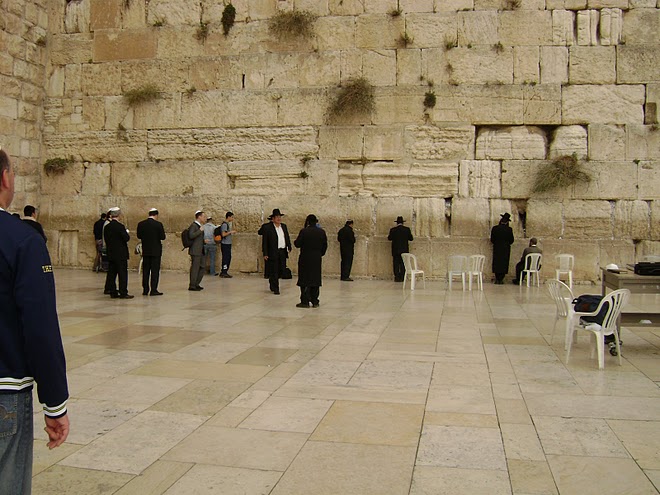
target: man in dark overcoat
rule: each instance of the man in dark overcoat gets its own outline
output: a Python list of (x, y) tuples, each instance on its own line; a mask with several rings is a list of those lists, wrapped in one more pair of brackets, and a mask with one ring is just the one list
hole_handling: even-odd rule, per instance
[[(133, 295), (128, 294), (128, 263), (129, 255), (128, 242), (130, 238), (129, 232), (126, 228), (118, 219), (121, 213), (120, 209), (116, 207), (110, 210), (110, 222), (104, 227), (103, 232), (109, 266), (106, 282), (105, 293), (110, 294), (111, 298), (132, 299)], [(115, 279), (118, 277), (119, 289), (115, 284)]]
[(511, 245), (514, 241), (513, 231), (509, 224), (511, 217), (509, 213), (501, 214), (500, 223), (492, 228), (490, 240), (493, 245), (493, 251), (492, 270), (495, 275), (495, 284), (502, 285), (505, 276), (508, 272), (510, 256)]
[(279, 280), (282, 276), (286, 267), (286, 260), (292, 248), (290, 238), (286, 224), (282, 223), (282, 214), (280, 210), (276, 208), (269, 217), (270, 223), (262, 225), (260, 232), (262, 232), (262, 250), (268, 274), (270, 291), (277, 295), (280, 295), (279, 284)]
[(162, 253), (162, 240), (165, 240), (166, 236), (163, 225), (158, 219), (159, 212), (156, 208), (149, 209), (148, 218), (138, 223), (137, 230), (137, 236), (142, 242), (143, 278), (142, 276), (143, 295), (159, 296), (163, 293), (158, 291), (159, 277)]
[(204, 275), (205, 268), (203, 251), (204, 241), (204, 231), (202, 227), (207, 220), (206, 214), (203, 211), (199, 210), (195, 212), (195, 219), (188, 229), (188, 235), (193, 244), (188, 248), (191, 259), (191, 265), (189, 277), (189, 291), (200, 291), (204, 289), (200, 284)]
[(299, 233), (293, 244), (300, 249), (300, 253), (298, 261), (298, 280), (297, 284), (301, 290), (300, 303), (295, 306), (308, 309), (310, 302), (313, 308), (319, 307), (319, 299), (320, 287), (322, 284), (322, 258), (325, 254), (327, 250), (327, 237), (325, 231), (321, 228), (317, 226), (318, 220), (315, 215), (309, 214), (306, 219), (304, 228)]
[(395, 282), (403, 282), (405, 273), (405, 269), (401, 254), (409, 252), (409, 241), (413, 241), (413, 237), (410, 228), (403, 225), (405, 221), (402, 216), (398, 216), (396, 222), (396, 226), (390, 229), (388, 237), (388, 240), (393, 241), (391, 246), (393, 261), (393, 269)]
[(353, 226), (353, 220), (348, 220), (345, 224), (338, 232), (337, 239), (340, 245), (341, 267), (341, 281), (353, 281), (350, 277), (354, 253), (354, 246), (356, 241)]

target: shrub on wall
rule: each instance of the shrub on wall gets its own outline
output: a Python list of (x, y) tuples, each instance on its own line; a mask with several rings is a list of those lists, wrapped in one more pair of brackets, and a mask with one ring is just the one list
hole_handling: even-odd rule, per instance
[(158, 87), (152, 84), (148, 84), (133, 90), (126, 91), (123, 96), (128, 102), (129, 106), (134, 106), (143, 103), (147, 102), (152, 101), (161, 97), (161, 92)]
[(222, 16), (221, 21), (223, 28), (223, 33), (225, 37), (228, 35), (235, 22), (236, 14), (236, 10), (234, 6), (230, 3), (224, 7)]
[(541, 166), (536, 175), (532, 192), (539, 193), (567, 187), (582, 182), (587, 183), (591, 181), (591, 176), (583, 170), (581, 165), (577, 158), (577, 153), (557, 158), (551, 162)]
[(329, 108), (329, 115), (332, 117), (345, 117), (371, 114), (375, 107), (375, 96), (374, 89), (370, 82), (365, 78), (356, 78), (348, 81), (345, 85), (341, 87), (336, 97)]
[(60, 175), (64, 173), (74, 162), (73, 157), (68, 158), (54, 158), (46, 160), (44, 164), (44, 170), (47, 175)]
[(314, 23), (316, 16), (310, 12), (297, 10), (290, 11), (279, 11), (275, 16), (271, 18), (269, 26), (269, 31), (279, 39), (282, 40), (297, 38), (311, 38), (314, 33)]

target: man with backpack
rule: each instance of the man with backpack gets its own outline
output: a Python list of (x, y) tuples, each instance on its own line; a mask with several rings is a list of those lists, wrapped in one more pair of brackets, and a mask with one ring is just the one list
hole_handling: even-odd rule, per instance
[(202, 226), (207, 220), (206, 214), (202, 211), (198, 210), (195, 214), (195, 220), (188, 228), (187, 235), (182, 234), (182, 239), (184, 246), (188, 248), (191, 259), (191, 265), (188, 291), (200, 291), (204, 289), (199, 285), (204, 275), (204, 256), (203, 252), (204, 240), (204, 231)]
[(228, 272), (231, 261), (232, 241), (232, 235), (237, 232), (233, 229), (233, 224), (234, 214), (230, 211), (228, 211), (225, 216), (225, 220), (219, 228), (219, 234), (221, 238), (220, 244), (222, 256), (222, 266), (220, 276), (222, 278), (233, 278)]

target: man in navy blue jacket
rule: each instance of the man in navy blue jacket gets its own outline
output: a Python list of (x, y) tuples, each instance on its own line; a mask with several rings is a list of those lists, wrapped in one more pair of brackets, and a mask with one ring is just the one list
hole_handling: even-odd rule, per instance
[(65, 360), (56, 310), (55, 287), (51, 263), (44, 240), (35, 230), (6, 212), (14, 196), (14, 171), (7, 154), (0, 148), (0, 309), (0, 413), (0, 494), (30, 494), (31, 488), (33, 443), (32, 390), (34, 382), (38, 383), (38, 396), (45, 414), (46, 431), (49, 438), (48, 447), (52, 449), (62, 444), (68, 436), (69, 426), (66, 404), (68, 397)]

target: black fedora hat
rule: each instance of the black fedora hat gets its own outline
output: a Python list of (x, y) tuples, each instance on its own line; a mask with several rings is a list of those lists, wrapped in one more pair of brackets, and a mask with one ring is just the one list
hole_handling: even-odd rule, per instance
[(278, 208), (274, 208), (276, 209), (273, 209), (272, 213), (268, 218), (268, 219), (272, 219), (272, 217), (277, 216), (285, 216)]
[(405, 221), (402, 216), (398, 216), (395, 223), (400, 224), (406, 223), (405, 222)]
[(511, 215), (507, 212), (501, 215), (501, 221), (510, 222), (511, 218)]

